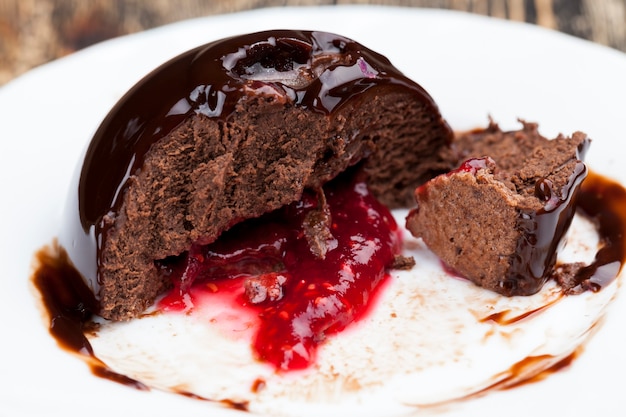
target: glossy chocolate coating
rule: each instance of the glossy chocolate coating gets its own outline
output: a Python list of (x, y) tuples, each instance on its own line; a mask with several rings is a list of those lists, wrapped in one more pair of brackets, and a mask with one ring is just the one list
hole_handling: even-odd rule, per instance
[(142, 79), (119, 101), (102, 122), (88, 147), (77, 182), (77, 195), (72, 188), (68, 210), (69, 223), (64, 226), (61, 242), (96, 294), (99, 284), (96, 278), (98, 257), (106, 234), (102, 217), (113, 215), (119, 210), (127, 181), (142, 165), (149, 147), (196, 113), (228, 122), (240, 100), (251, 95), (260, 94), (331, 117), (351, 99), (375, 86), (395, 85), (409, 91), (429, 110), (438, 113), (436, 105), (424, 89), (403, 75), (383, 56), (349, 39), (333, 34), (319, 32), (279, 30), (242, 35), (213, 42), (188, 51), (167, 62)]
[(143, 159), (151, 144), (163, 137), (195, 112), (227, 120), (241, 97), (251, 93), (274, 94), (290, 100), (294, 104), (330, 115), (354, 96), (374, 86), (384, 84), (401, 84), (410, 89), (432, 108), (436, 108), (430, 96), (419, 86), (404, 76), (384, 57), (346, 38), (329, 33), (301, 31), (269, 31), (234, 37), (210, 43), (187, 52), (166, 63), (147, 76), (128, 92), (115, 106), (98, 129), (86, 154), (79, 185), (79, 198), (81, 222), (85, 231), (98, 222), (109, 210), (115, 210), (127, 175), (141, 167)]
[[(531, 210), (521, 210), (517, 219), (516, 225), (523, 238), (518, 239), (516, 251), (511, 263), (509, 273), (502, 281), (503, 289), (502, 293), (509, 295), (529, 295), (538, 292), (549, 278), (557, 259), (558, 253), (564, 243), (563, 238), (569, 228), (576, 210), (575, 198), (583, 181), (587, 175), (587, 168), (583, 162), (578, 162), (569, 179), (567, 186), (560, 191), (555, 190), (550, 191), (549, 181), (540, 181), (536, 186), (536, 194), (539, 199), (545, 202), (544, 207), (537, 211)], [(578, 159), (582, 159), (588, 147), (588, 141), (583, 149), (579, 149)], [(540, 184), (544, 184), (545, 188), (541, 188)]]

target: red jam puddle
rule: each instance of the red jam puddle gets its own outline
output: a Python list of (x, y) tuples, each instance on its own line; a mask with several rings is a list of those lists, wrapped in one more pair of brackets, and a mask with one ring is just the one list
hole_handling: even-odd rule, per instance
[(204, 246), (195, 245), (183, 256), (158, 262), (161, 272), (172, 280), (174, 287), (158, 304), (159, 309), (167, 311), (188, 311), (202, 297), (227, 297), (234, 309), (252, 311), (260, 318), (251, 344), (258, 359), (271, 364), (281, 371), (304, 369), (315, 361), (317, 348), (327, 336), (341, 331), (364, 315), (371, 306), (371, 300), (388, 276), (387, 272), (401, 248), (400, 232), (389, 210), (370, 194), (364, 181), (358, 178), (348, 179), (344, 177), (327, 184), (321, 192), (306, 191), (299, 201), (262, 217), (236, 225), (212, 244)]

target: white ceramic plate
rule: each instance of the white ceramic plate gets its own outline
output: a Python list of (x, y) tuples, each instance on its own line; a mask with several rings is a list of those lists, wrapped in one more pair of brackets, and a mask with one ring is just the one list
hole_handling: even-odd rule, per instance
[[(623, 162), (626, 152), (623, 142), (623, 120), (626, 107), (626, 56), (616, 51), (531, 26), (451, 12), (397, 8), (349, 6), (271, 9), (193, 20), (106, 42), (36, 69), (0, 89), (0, 196), (0, 246), (2, 298), (0, 302), (0, 416), (141, 414), (146, 416), (207, 414), (206, 403), (157, 391), (141, 392), (92, 376), (83, 362), (60, 350), (46, 331), (28, 282), (32, 253), (55, 237), (68, 184), (81, 152), (98, 124), (118, 98), (147, 71), (182, 51), (217, 38), (257, 30), (283, 28), (326, 30), (346, 35), (386, 55), (401, 70), (424, 86), (437, 101), (445, 117), (456, 130), (485, 125), (489, 113), (505, 128), (517, 128), (516, 117), (540, 122), (540, 129), (546, 136), (583, 130), (595, 140), (586, 160), (593, 170), (626, 183)], [(559, 414), (568, 415), (621, 415), (626, 406), (621, 379), (626, 372), (626, 342), (622, 335), (626, 301), (620, 296), (610, 309), (605, 323), (571, 367), (541, 382), (494, 394), (467, 403), (460, 409), (439, 410), (444, 415), (518, 416)], [(237, 410), (218, 410), (211, 415), (241, 415)]]

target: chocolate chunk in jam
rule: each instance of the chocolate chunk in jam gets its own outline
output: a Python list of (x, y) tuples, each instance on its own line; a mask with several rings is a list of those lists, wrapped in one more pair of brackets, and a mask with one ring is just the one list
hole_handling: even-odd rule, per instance
[(246, 298), (251, 304), (258, 304), (267, 301), (274, 302), (283, 298), (283, 284), (285, 284), (288, 278), (286, 274), (273, 272), (250, 276), (245, 278), (243, 285), (244, 287)]
[(321, 259), (325, 258), (327, 252), (337, 247), (338, 243), (331, 232), (332, 218), (323, 190), (318, 193), (318, 207), (307, 212), (305, 216), (302, 224), (304, 235), (311, 251), (315, 256)]

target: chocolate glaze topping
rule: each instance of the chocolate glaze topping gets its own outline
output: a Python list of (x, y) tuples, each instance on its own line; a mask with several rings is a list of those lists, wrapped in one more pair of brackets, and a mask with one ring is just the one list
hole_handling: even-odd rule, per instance
[(79, 184), (79, 213), (82, 226), (86, 234), (107, 213), (117, 208), (128, 175), (141, 167), (146, 153), (152, 144), (167, 134), (187, 118), (196, 113), (227, 121), (239, 99), (247, 94), (261, 93), (332, 116), (333, 112), (356, 95), (376, 85), (399, 84), (413, 91), (429, 108), (436, 109), (435, 103), (421, 87), (401, 74), (385, 57), (341, 36), (320, 32), (282, 30), (256, 33), (220, 40), (188, 51), (159, 67), (137, 84), (118, 102), (99, 127), (86, 153)]
[[(507, 287), (505, 292), (525, 295), (535, 293), (540, 290), (548, 278), (553, 265), (555, 265), (558, 250), (563, 243), (563, 237), (569, 228), (576, 208), (575, 201), (576, 193), (586, 177), (588, 172), (586, 165), (581, 161), (576, 164), (574, 172), (570, 175), (567, 182), (561, 190), (553, 190), (551, 181), (545, 179), (538, 181), (535, 187), (535, 195), (545, 204), (538, 210), (522, 209), (516, 222), (516, 226), (527, 239), (519, 239), (517, 243), (516, 254), (511, 263), (509, 274), (503, 281), (503, 286)], [(582, 161), (590, 143), (585, 141), (579, 146), (577, 158)]]
[[(119, 319), (129, 318), (165, 284), (154, 281), (147, 271), (148, 250), (155, 259), (181, 253), (184, 239), (213, 240), (222, 230), (243, 219), (260, 215), (270, 201), (297, 198), (297, 187), (317, 187), (360, 160), (389, 165), (373, 173), (372, 190), (388, 187), (390, 196), (408, 196), (412, 185), (399, 193), (384, 181), (395, 181), (393, 188), (418, 179), (418, 174), (409, 174), (405, 180), (394, 173), (402, 167), (393, 156), (383, 160), (383, 154), (398, 153), (396, 140), (404, 146), (425, 136), (421, 149), (407, 155), (413, 161), (431, 158), (432, 164), (420, 164), (425, 179), (431, 171), (447, 169), (448, 164), (440, 150), (452, 140), (452, 131), (442, 118), (436, 105), (424, 89), (401, 73), (383, 56), (347, 38), (323, 32), (277, 30), (237, 36), (213, 42), (181, 54), (148, 74), (123, 96), (104, 119), (90, 142), (70, 190), (66, 213), (59, 241), (98, 299), (104, 300), (103, 317)], [(206, 204), (204, 216), (197, 213), (176, 224), (171, 234), (176, 236), (169, 244), (158, 246), (163, 253), (156, 255), (152, 249), (130, 248), (116, 238), (123, 234), (117, 232), (128, 213), (124, 202), (143, 174), (149, 173), (153, 156), (162, 154), (162, 145), (179, 140), (177, 134), (200, 121), (213, 129), (209, 135), (229, 137), (239, 134), (241, 119), (263, 117), (248, 111), (252, 103), (262, 103), (268, 108), (282, 110), (293, 117), (284, 131), (294, 149), (310, 141), (321, 145), (308, 154), (302, 149), (283, 151), (296, 153), (290, 170), (302, 167), (302, 178), (282, 174), (282, 169), (275, 172), (284, 182), (275, 181), (265, 187), (273, 193), (259, 194), (259, 203), (249, 209), (239, 196), (255, 177), (247, 172), (220, 194), (217, 186), (210, 186), (212, 201), (226, 201), (236, 194), (241, 207)], [(111, 265), (124, 265), (120, 276), (131, 270), (133, 283), (147, 277), (151, 290), (138, 289), (133, 297), (127, 293), (138, 285), (127, 284), (119, 298), (128, 301), (123, 307), (112, 306), (119, 280), (101, 271)], [(196, 172), (219, 169), (215, 163), (205, 170), (205, 160), (193, 159), (185, 181), (171, 181), (168, 189), (201, 186), (209, 180)], [(322, 134), (313, 131), (304, 139), (294, 118), (307, 113), (309, 122), (318, 118), (320, 129), (331, 129)], [(146, 229), (142, 238), (163, 241), (171, 225), (163, 225), (177, 216), (173, 214), (163, 218), (163, 224), (152, 220), (163, 232)], [(393, 112), (393, 121), (365, 110), (376, 100), (387, 100), (386, 112)], [(111, 263), (112, 250), (119, 243), (135, 263), (117, 259)], [(259, 152), (260, 163), (256, 170), (267, 175), (273, 165), (264, 160), (266, 153)], [(238, 166), (247, 167), (254, 155), (245, 154), (246, 160), (234, 160), (232, 171), (239, 175)], [(394, 135), (389, 133), (402, 117), (408, 118)], [(404, 106), (408, 102), (412, 103), (406, 114), (391, 108)], [(221, 214), (218, 219), (217, 210), (232, 210), (232, 218)], [(315, 164), (311, 176), (305, 172), (310, 159)], [(254, 134), (263, 128), (249, 120)], [(200, 196), (196, 193), (187, 208), (191, 209)], [(164, 184), (175, 171), (162, 176)], [(393, 102), (400, 95), (405, 102)], [(284, 149), (277, 149), (274, 158)]]

